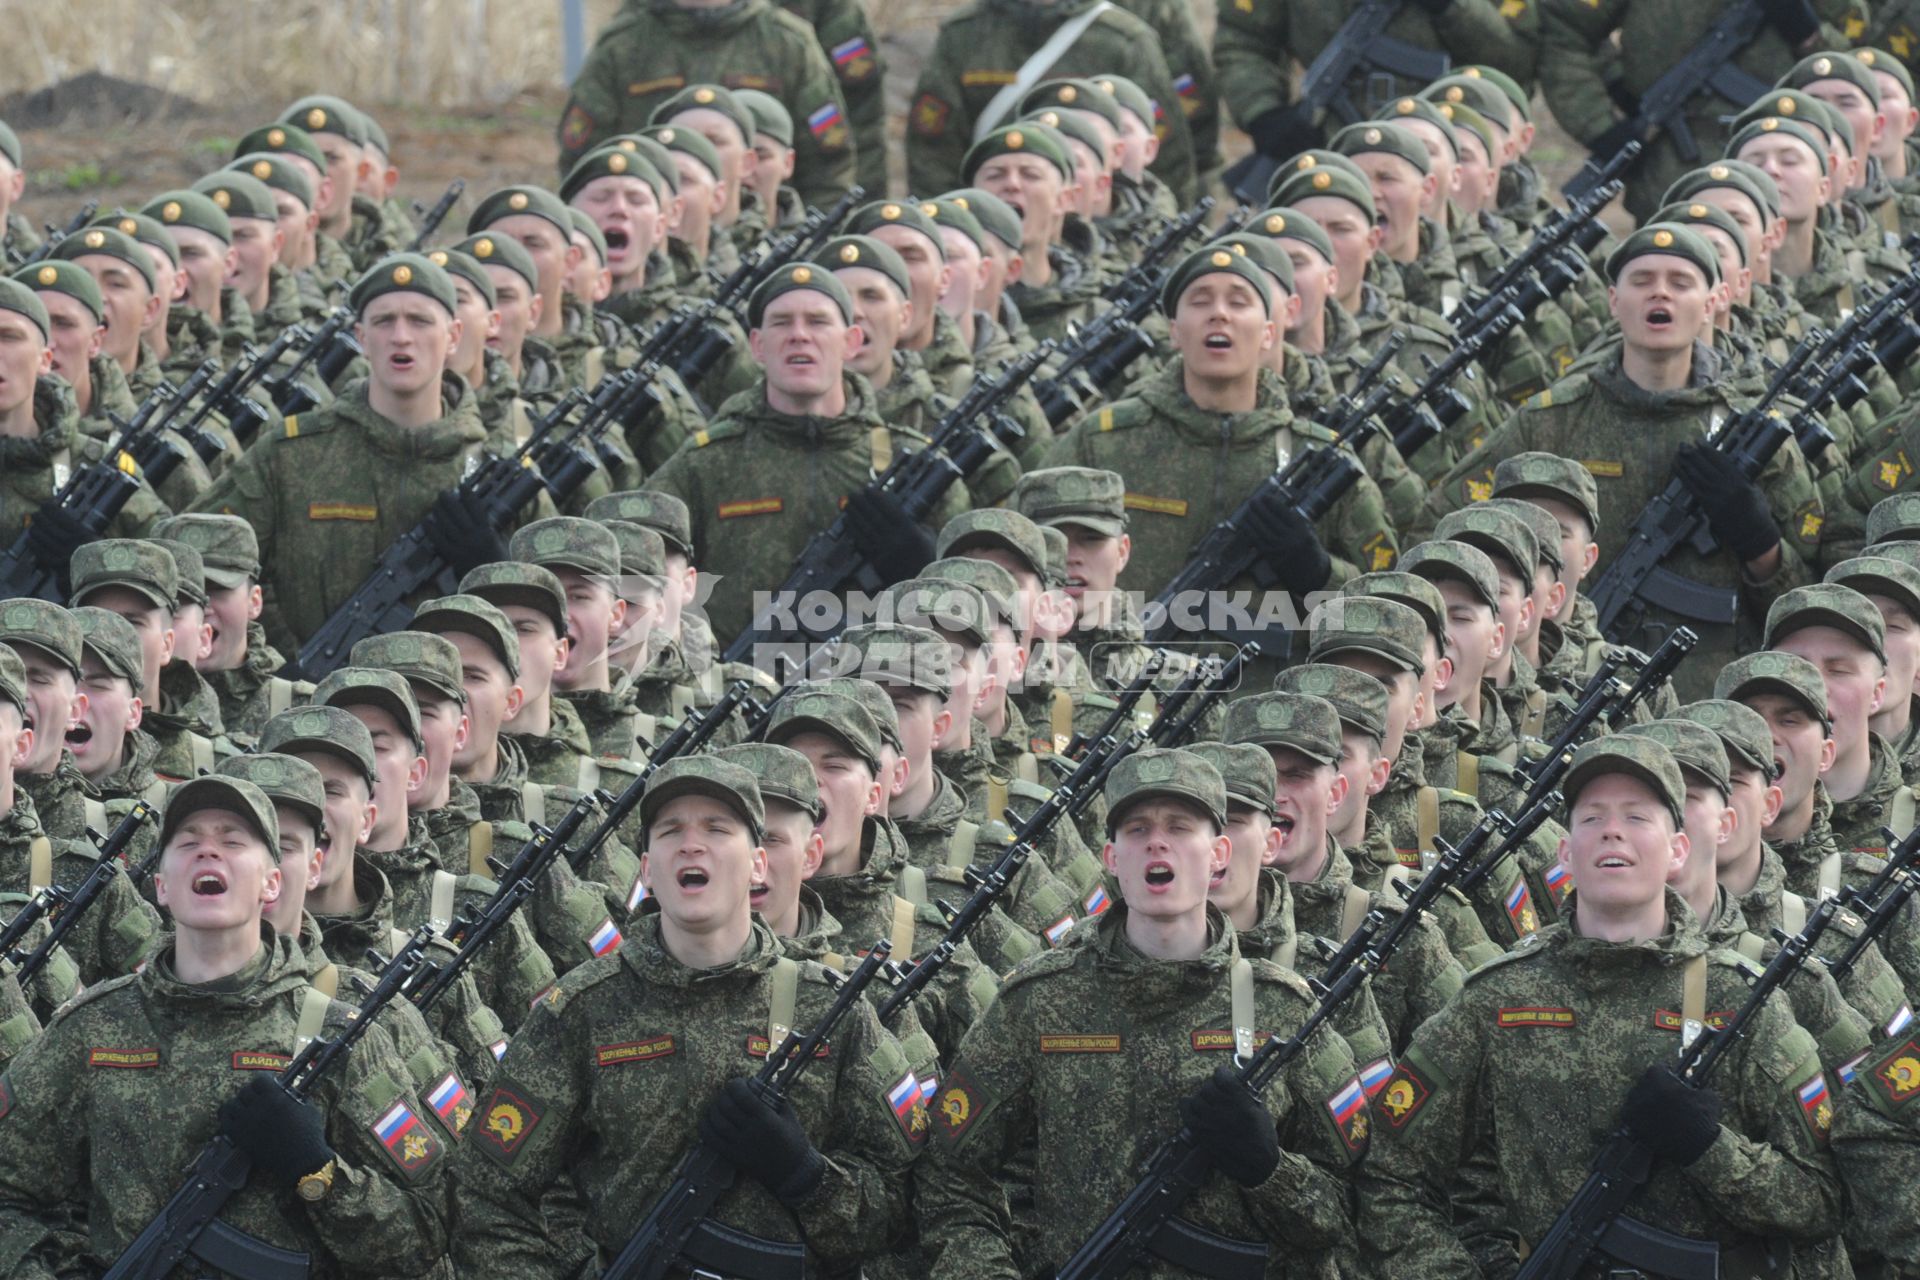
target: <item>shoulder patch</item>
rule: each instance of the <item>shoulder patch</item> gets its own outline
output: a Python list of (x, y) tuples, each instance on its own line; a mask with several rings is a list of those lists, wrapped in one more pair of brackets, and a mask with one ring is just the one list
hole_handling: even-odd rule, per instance
[(129, 1047), (95, 1046), (88, 1049), (87, 1067), (99, 1069), (145, 1069), (156, 1068), (162, 1063), (159, 1047)]
[(1920, 1096), (1920, 1043), (1908, 1038), (1882, 1054), (1863, 1069), (1863, 1073), (1875, 1093), (1895, 1108), (1902, 1108)]
[(403, 1174), (410, 1180), (415, 1180), (434, 1166), (444, 1154), (444, 1146), (405, 1099), (399, 1099), (370, 1126), (374, 1135)]
[(932, 1109), (934, 1131), (947, 1141), (958, 1141), (977, 1119), (986, 1100), (981, 1091), (964, 1074), (956, 1073), (949, 1076), (943, 1087), (936, 1094)]
[(482, 1148), (499, 1163), (509, 1166), (542, 1120), (543, 1106), (523, 1089), (503, 1083), (495, 1086), (482, 1106), (480, 1126), (475, 1132)]
[(675, 1039), (670, 1033), (640, 1040), (595, 1046), (595, 1065), (602, 1068), (650, 1061), (673, 1055), (675, 1051)]
[(1413, 1120), (1431, 1097), (1434, 1085), (1410, 1062), (1402, 1061), (1376, 1099), (1376, 1104), (1385, 1123), (1396, 1132), (1404, 1130)]
[(1496, 1015), (1496, 1026), (1502, 1029), (1531, 1028), (1571, 1029), (1576, 1026), (1577, 1018), (1574, 1009), (1563, 1007), (1526, 1006), (1500, 1008)]
[(1810, 1078), (1795, 1088), (1795, 1096), (1810, 1134), (1818, 1145), (1827, 1145), (1832, 1123), (1832, 1101), (1824, 1073), (1817, 1069)]
[(1541, 951), (1538, 943), (1539, 933), (1531, 933), (1522, 938), (1513, 948), (1490, 958), (1466, 974), (1466, 982), (1470, 983), (1485, 977), (1501, 967), (1537, 956)]

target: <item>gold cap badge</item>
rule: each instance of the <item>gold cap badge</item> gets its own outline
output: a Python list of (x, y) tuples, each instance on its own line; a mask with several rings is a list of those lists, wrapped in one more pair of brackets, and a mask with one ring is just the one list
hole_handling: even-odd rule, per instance
[(473, 249), (473, 253), (476, 258), (484, 260), (492, 256), (494, 251), (494, 242), (489, 238), (484, 237), (475, 242)]
[(1664, 249), (1672, 246), (1674, 238), (1671, 232), (1663, 229), (1653, 233), (1652, 242), (1655, 247)]
[(839, 254), (841, 261), (849, 264), (858, 262), (860, 255), (860, 251), (857, 245), (847, 244), (842, 247)]
[(1313, 188), (1317, 190), (1325, 190), (1331, 186), (1333, 176), (1329, 173), (1321, 172), (1313, 175), (1312, 182)]
[(182, 206), (176, 201), (168, 201), (161, 210), (162, 221), (170, 223), (178, 221), (182, 214)]
[(37, 276), (38, 283), (43, 286), (52, 286), (58, 281), (58, 272), (56, 268), (50, 265), (41, 267)]
[(790, 278), (792, 283), (804, 285), (810, 282), (812, 274), (808, 267), (801, 266), (793, 269)]
[(84, 239), (84, 246), (91, 249), (97, 249), (103, 246), (106, 241), (104, 233), (98, 230), (88, 231)]
[(1211, 265), (1218, 267), (1226, 267), (1231, 265), (1233, 260), (1232, 255), (1225, 251), (1217, 251), (1211, 255)]
[(410, 284), (413, 278), (413, 274), (409, 266), (402, 264), (395, 267), (392, 273), (392, 280), (397, 285), (404, 286)]
[(517, 211), (525, 209), (529, 204), (528, 196), (522, 192), (513, 192), (509, 198), (508, 203), (509, 207)]
[(286, 140), (286, 135), (282, 129), (272, 128), (267, 133), (266, 140), (270, 146), (277, 148), (284, 145)]
[(714, 91), (710, 88), (703, 87), (695, 90), (693, 97), (696, 102), (704, 105), (712, 103), (715, 99)]
[(228, 189), (218, 189), (211, 194), (215, 205), (223, 210), (229, 209), (231, 202), (231, 195)]
[(607, 158), (607, 169), (614, 174), (620, 174), (625, 172), (628, 166), (628, 158), (625, 152), (615, 152)]
[(315, 107), (308, 112), (306, 117), (307, 129), (312, 130), (320, 130), (326, 125), (328, 117), (324, 109)]
[(1278, 234), (1284, 231), (1286, 227), (1286, 220), (1283, 215), (1275, 214), (1266, 218), (1265, 229), (1272, 234)]
[(902, 215), (904, 209), (898, 204), (890, 203), (882, 206), (881, 213), (882, 218), (890, 221), (899, 219)]
[(1006, 146), (1010, 149), (1018, 150), (1024, 146), (1024, 136), (1019, 130), (1008, 132), (1005, 139)]
[(1057, 98), (1062, 104), (1069, 104), (1075, 101), (1077, 97), (1077, 89), (1071, 85), (1065, 85), (1058, 91)]
[(1830, 74), (1833, 65), (1831, 59), (1826, 57), (1822, 57), (1815, 60), (1811, 65), (1811, 69), (1817, 76), (1826, 76)]
[(265, 160), (261, 160), (254, 163), (251, 169), (253, 176), (264, 181), (270, 177), (273, 171), (271, 163)]
[(1363, 136), (1363, 141), (1366, 145), (1371, 146), (1379, 144), (1383, 136), (1380, 130), (1376, 129), (1368, 129)]

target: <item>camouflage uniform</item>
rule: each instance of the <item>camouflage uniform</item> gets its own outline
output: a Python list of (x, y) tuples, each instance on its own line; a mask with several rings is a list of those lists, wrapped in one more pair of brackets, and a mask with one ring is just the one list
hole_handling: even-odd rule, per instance
[[(809, 23), (838, 78), (854, 143), (856, 162), (855, 180), (872, 199), (888, 195), (885, 68), (880, 45), (864, 6), (855, 0), (782, 0), (781, 8)], [(784, 196), (798, 196), (791, 187), (781, 187)]]
[(9, 212), (0, 231), (0, 261), (10, 270), (22, 263), (26, 257), (38, 250), (42, 243), (42, 238), (19, 212)]
[[(161, 921), (156, 909), (143, 899), (123, 870), (117, 870), (109, 879), (100, 897), (67, 935), (63, 945), (83, 984), (91, 985), (133, 972), (160, 945)], [(12, 808), (0, 818), (0, 893), (20, 905), (44, 884), (34, 883), (31, 856), (35, 842), (46, 840), (51, 861), (49, 883), (67, 888), (77, 887), (98, 860), (99, 852), (83, 838), (56, 837), (42, 828), (33, 802), (24, 788), (16, 789)]]
[(1920, 1044), (1910, 1035), (1883, 1042), (1859, 1067), (1842, 1093), (1843, 1103), (1836, 1112), (1832, 1140), (1834, 1159), (1849, 1190), (1846, 1241), (1858, 1275), (1903, 1276), (1920, 1269), (1920, 1237), (1914, 1218), (1887, 1189), (1909, 1185), (1920, 1172), (1920, 1141), (1916, 1141), (1915, 1114), (1909, 1105), (1920, 1092)]
[[(82, 433), (70, 387), (57, 377), (40, 377), (34, 393), (34, 419), (40, 430), (35, 437), (0, 437), (0, 541), (9, 546), (21, 533), (33, 512), (80, 468), (105, 456), (108, 443)], [(137, 491), (108, 527), (108, 536), (141, 537), (169, 511), (143, 478)]]

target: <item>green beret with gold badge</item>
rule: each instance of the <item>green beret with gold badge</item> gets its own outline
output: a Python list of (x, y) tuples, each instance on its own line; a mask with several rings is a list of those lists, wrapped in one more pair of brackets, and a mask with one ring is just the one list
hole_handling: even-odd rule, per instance
[(552, 224), (565, 240), (571, 236), (572, 225), (564, 202), (550, 190), (530, 184), (517, 184), (494, 191), (480, 202), (469, 217), (466, 229), (469, 235), (486, 230), (502, 219), (513, 216), (528, 215), (538, 217)]
[(666, 125), (679, 115), (692, 110), (711, 110), (722, 114), (739, 129), (744, 145), (751, 148), (756, 123), (751, 112), (728, 88), (717, 84), (703, 83), (689, 85), (662, 102), (651, 113), (647, 122), (651, 126)]
[(314, 208), (315, 194), (308, 176), (283, 154), (257, 152), (239, 157), (229, 167), (249, 174), (270, 188), (291, 195), (310, 211)]
[(140, 212), (155, 219), (168, 228), (186, 227), (200, 230), (229, 245), (233, 242), (231, 222), (226, 212), (208, 196), (201, 192), (183, 189), (163, 193), (147, 203)]
[(799, 290), (813, 290), (826, 296), (834, 303), (846, 323), (852, 323), (853, 306), (849, 293), (833, 272), (811, 264), (797, 264), (783, 267), (758, 287), (751, 297), (748, 310), (749, 328), (757, 328), (769, 303), (785, 294)]
[(436, 249), (427, 252), (426, 257), (447, 272), (451, 279), (463, 280), (478, 292), (490, 311), (497, 306), (497, 294), (496, 287), (479, 261), (467, 253), (457, 249)]
[(1249, 283), (1261, 300), (1265, 311), (1270, 317), (1273, 309), (1272, 284), (1264, 269), (1244, 252), (1220, 246), (1207, 246), (1193, 252), (1176, 264), (1169, 274), (1161, 295), (1161, 309), (1170, 317), (1176, 314), (1181, 297), (1196, 280), (1211, 274), (1227, 274), (1237, 276)]
[(277, 223), (278, 214), (271, 190), (262, 182), (247, 172), (225, 169), (204, 176), (192, 183), (192, 189), (208, 196), (229, 219), (242, 218)]
[(236, 160), (257, 152), (286, 154), (299, 157), (314, 165), (322, 177), (328, 176), (329, 164), (324, 153), (306, 130), (289, 122), (279, 122), (257, 128), (242, 137), (234, 149)]
[[(12, 279), (38, 292), (58, 292), (73, 297), (86, 307), (97, 323), (104, 318), (104, 302), (97, 283), (89, 272), (72, 261), (42, 259), (39, 263), (21, 268)], [(47, 323), (40, 323), (44, 333)]]
[(891, 247), (867, 235), (843, 235), (827, 243), (811, 260), (833, 272), (848, 268), (867, 268), (880, 272), (897, 288), (903, 301), (911, 295), (910, 280), (906, 264)]
[(691, 157), (703, 166), (716, 182), (720, 181), (723, 171), (719, 153), (710, 140), (694, 129), (678, 125), (651, 126), (643, 134), (657, 141), (670, 153)]
[(984, 231), (1010, 250), (1017, 251), (1021, 248), (1022, 230), (1021, 218), (1008, 204), (997, 196), (980, 188), (969, 187), (954, 190), (939, 198), (941, 202), (951, 202), (972, 216)]
[(642, 152), (608, 144), (586, 153), (571, 168), (561, 183), (559, 194), (562, 200), (571, 202), (590, 182), (607, 177), (629, 177), (645, 182), (653, 191), (656, 201), (664, 208), (675, 189)]
[(970, 147), (963, 160), (961, 171), (962, 179), (970, 182), (977, 170), (989, 160), (1004, 155), (1034, 155), (1050, 164), (1066, 179), (1070, 180), (1074, 173), (1072, 160), (1058, 136), (1045, 126), (1023, 121), (993, 130)]
[(1432, 161), (1418, 137), (1387, 120), (1361, 121), (1343, 128), (1329, 140), (1329, 149), (1350, 158), (1361, 154), (1378, 153), (1392, 155), (1408, 162), (1423, 176), (1431, 173)]
[(52, 256), (71, 261), (84, 256), (108, 256), (131, 266), (151, 290), (156, 286), (155, 267), (146, 250), (130, 235), (116, 227), (95, 225), (66, 237), (54, 248)]
[(520, 276), (527, 284), (530, 291), (537, 292), (539, 285), (537, 268), (527, 250), (513, 236), (492, 232), (480, 232), (456, 243), (452, 248), (470, 256), (483, 267), (494, 266), (505, 268)]
[(1679, 257), (1699, 267), (1709, 287), (1720, 281), (1718, 256), (1709, 243), (1694, 229), (1675, 223), (1649, 223), (1634, 231), (1608, 256), (1604, 272), (1610, 281), (1617, 281), (1629, 262), (1639, 257), (1658, 254)]
[(157, 218), (121, 209), (109, 214), (101, 214), (92, 225), (113, 227), (137, 242), (159, 251), (176, 270), (180, 264), (178, 245), (171, 232)]
[(406, 252), (389, 255), (370, 268), (352, 288), (348, 301), (356, 314), (364, 314), (368, 305), (378, 297), (397, 292), (413, 292), (423, 294), (438, 303), (451, 315), (455, 312), (457, 301), (452, 281), (444, 269), (422, 254)]

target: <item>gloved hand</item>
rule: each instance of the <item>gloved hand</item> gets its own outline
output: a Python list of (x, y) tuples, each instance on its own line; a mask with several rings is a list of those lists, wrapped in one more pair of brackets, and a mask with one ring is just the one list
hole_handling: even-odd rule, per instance
[(1764, 492), (1744, 475), (1730, 456), (1699, 440), (1682, 444), (1677, 454), (1674, 471), (1697, 501), (1717, 541), (1743, 563), (1759, 559), (1779, 544), (1780, 536)]
[(1419, 6), (1431, 15), (1438, 16), (1445, 12), (1452, 4), (1454, 0), (1416, 0)]
[(1281, 1155), (1274, 1119), (1259, 1097), (1240, 1082), (1232, 1068), (1222, 1063), (1208, 1080), (1178, 1102), (1183, 1123), (1212, 1155), (1219, 1170), (1244, 1187), (1259, 1186), (1274, 1172)]
[(1769, 23), (1795, 49), (1819, 35), (1820, 24), (1818, 17), (1808, 0), (1762, 0), (1762, 7)]
[(79, 518), (55, 501), (49, 499), (35, 511), (26, 531), (28, 548), (38, 563), (48, 570), (56, 573), (64, 584), (70, 557), (79, 548), (97, 538)]
[(1292, 593), (1302, 595), (1322, 589), (1331, 573), (1331, 560), (1312, 526), (1278, 493), (1264, 495), (1249, 507), (1246, 532), (1274, 574), (1280, 586)]
[(301, 1178), (324, 1167), (335, 1155), (326, 1139), (324, 1117), (318, 1108), (291, 1095), (270, 1075), (254, 1075), (236, 1095), (222, 1104), (218, 1112), (219, 1130), (252, 1159), (255, 1169), (279, 1190), (291, 1189)]
[(1324, 141), (1324, 133), (1314, 122), (1310, 112), (1303, 104), (1296, 103), (1285, 107), (1270, 108), (1247, 123), (1246, 130), (1260, 153), (1282, 160), (1290, 158), (1302, 151), (1317, 147)]
[(1631, 116), (1616, 122), (1589, 145), (1590, 153), (1598, 163), (1604, 163), (1625, 147), (1629, 142), (1644, 140), (1643, 127)]
[(471, 505), (462, 498), (458, 490), (448, 490), (438, 496), (423, 521), (424, 531), (435, 549), (461, 577), (478, 566), (509, 559), (506, 541), (490, 525), (477, 504)]
[(890, 583), (899, 582), (915, 576), (935, 559), (935, 538), (917, 521), (910, 519), (897, 500), (888, 494), (864, 487), (849, 494), (844, 512), (854, 538), (882, 578)]
[(727, 1081), (700, 1120), (700, 1137), (739, 1170), (753, 1177), (788, 1205), (814, 1190), (825, 1172), (825, 1160), (813, 1145), (786, 1101), (770, 1101), (749, 1078), (737, 1078)]
[(1625, 1128), (1660, 1159), (1684, 1168), (1702, 1157), (1718, 1136), (1723, 1105), (1720, 1096), (1709, 1088), (1688, 1086), (1668, 1065), (1661, 1063), (1649, 1066), (1629, 1091), (1620, 1115)]
[(1605, 86), (1608, 96), (1627, 118), (1638, 114), (1640, 107), (1640, 98), (1626, 84), (1624, 80), (1616, 76), (1606, 79)]

